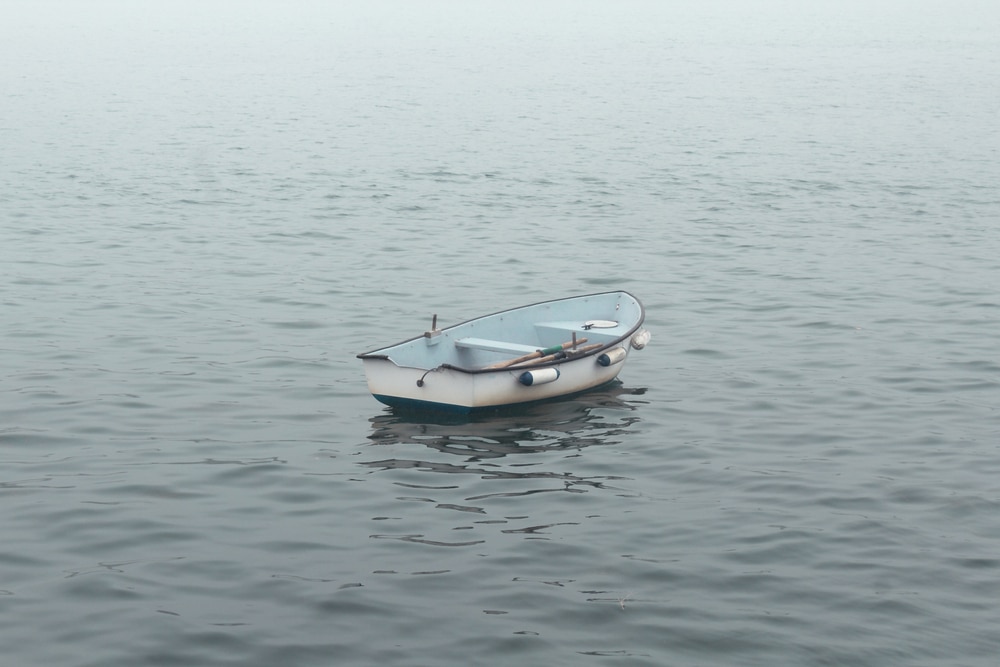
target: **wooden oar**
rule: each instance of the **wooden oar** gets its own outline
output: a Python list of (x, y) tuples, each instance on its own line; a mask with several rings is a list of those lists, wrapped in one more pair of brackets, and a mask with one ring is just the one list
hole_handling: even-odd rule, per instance
[[(603, 346), (603, 343), (596, 343), (579, 348), (562, 351), (558, 351), (552, 354), (511, 364), (508, 368), (523, 368), (537, 365), (558, 359), (560, 356), (567, 357), (577, 356), (586, 352), (594, 350)], [(581, 339), (581, 341), (586, 341), (586, 339)]]
[(587, 342), (587, 338), (576, 339), (574, 335), (574, 340), (558, 345), (543, 349), (540, 349), (533, 352), (514, 359), (496, 363), (485, 368), (490, 369), (500, 369), (515, 365), (527, 361), (543, 357), (549, 356), (580, 344)]

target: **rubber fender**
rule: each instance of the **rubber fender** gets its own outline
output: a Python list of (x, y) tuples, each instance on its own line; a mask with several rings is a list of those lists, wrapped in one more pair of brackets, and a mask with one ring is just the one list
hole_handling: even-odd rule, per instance
[(627, 353), (625, 348), (621, 347), (617, 347), (599, 355), (597, 362), (599, 365), (607, 367), (622, 362), (626, 357)]
[(552, 382), (559, 378), (561, 372), (556, 368), (541, 369), (523, 372), (518, 378), (519, 382), (526, 386), (530, 386)]

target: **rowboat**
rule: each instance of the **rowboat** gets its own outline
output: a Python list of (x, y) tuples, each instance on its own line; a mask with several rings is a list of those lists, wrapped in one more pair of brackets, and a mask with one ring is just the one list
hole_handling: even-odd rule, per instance
[(533, 403), (576, 394), (611, 382), (618, 376), (631, 350), (644, 348), (651, 336), (643, 327), (644, 309), (637, 298), (621, 290), (546, 301), (490, 314), (438, 330), (436, 314), (430, 330), (403, 342), (357, 355), (362, 361), (369, 389), (376, 400), (398, 408), (468, 413)]

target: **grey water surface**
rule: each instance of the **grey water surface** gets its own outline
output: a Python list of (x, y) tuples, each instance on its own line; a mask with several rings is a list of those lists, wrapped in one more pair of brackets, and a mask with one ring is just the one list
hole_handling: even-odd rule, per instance
[[(506, 2), (71, 2), (6, 0), (0, 33), (0, 665), (196, 665), (995, 665), (1000, 649), (1000, 193), (1000, 9), (985, 0)], [(436, 313), (442, 325), (545, 298), (625, 288), (644, 301), (653, 342), (630, 359), (617, 384), (575, 399), (470, 421), (396, 414), (371, 399), (356, 354), (421, 333)]]

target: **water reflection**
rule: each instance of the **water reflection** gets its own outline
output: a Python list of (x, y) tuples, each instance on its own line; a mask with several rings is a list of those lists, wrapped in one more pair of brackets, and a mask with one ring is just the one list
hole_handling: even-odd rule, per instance
[[(418, 414), (388, 410), (370, 419), (372, 430), (368, 437), (373, 447), (393, 445), (422, 445), (426, 448), (449, 456), (442, 460), (429, 461), (423, 458), (390, 458), (366, 462), (361, 465), (385, 469), (418, 468), (439, 472), (477, 472), (493, 477), (515, 477), (538, 476), (538, 472), (528, 473), (500, 469), (495, 467), (472, 469), (468, 464), (499, 459), (513, 455), (579, 450), (590, 446), (616, 444), (640, 418), (637, 411), (646, 388), (629, 388), (618, 382), (570, 399), (480, 416), (457, 416)], [(412, 450), (414, 456), (427, 455), (426, 450)]]
[[(553, 494), (579, 494), (616, 488), (611, 481), (624, 478), (606, 474), (597, 457), (582, 455), (581, 450), (602, 445), (614, 445), (626, 440), (639, 422), (645, 389), (628, 388), (616, 383), (571, 399), (533, 406), (521, 410), (468, 418), (419, 415), (388, 410), (370, 419), (372, 428), (366, 452), (375, 456), (359, 464), (377, 473), (391, 473), (392, 484), (406, 492), (380, 508), (379, 525), (396, 528), (371, 535), (373, 539), (410, 542), (451, 548), (481, 545), (491, 535), (514, 535), (533, 540), (546, 540), (548, 535), (587, 520), (576, 503), (565, 506), (553, 501)], [(447, 478), (421, 479), (423, 473), (447, 473)], [(465, 531), (458, 540), (454, 531)]]

